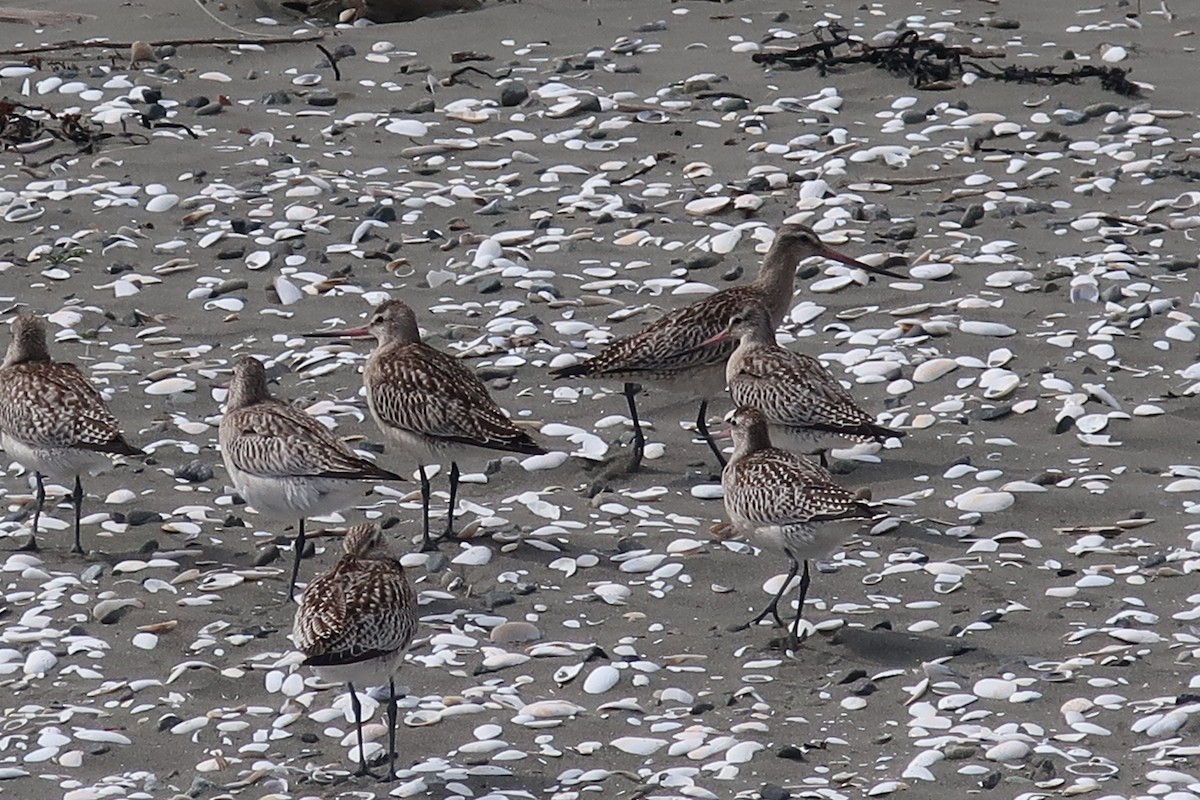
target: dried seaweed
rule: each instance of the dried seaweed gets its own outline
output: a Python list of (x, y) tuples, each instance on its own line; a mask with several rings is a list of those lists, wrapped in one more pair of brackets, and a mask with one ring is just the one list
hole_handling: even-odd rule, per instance
[(889, 45), (873, 46), (851, 37), (843, 28), (814, 29), (815, 43), (796, 48), (755, 53), (753, 59), (756, 63), (788, 67), (796, 70), (815, 69), (823, 76), (848, 65), (871, 65), (900, 77), (905, 77), (914, 89), (945, 90), (959, 85), (963, 74), (970, 72), (982, 78), (1007, 82), (1059, 85), (1079, 83), (1084, 80), (1095, 78), (1105, 90), (1134, 98), (1140, 94), (1139, 86), (1128, 79), (1127, 71), (1118, 67), (1083, 65), (1067, 71), (1054, 67), (1007, 66), (1001, 69), (994, 69), (979, 63), (977, 59), (998, 59), (1006, 57), (1003, 52), (953, 45), (921, 37), (916, 31), (904, 31)]

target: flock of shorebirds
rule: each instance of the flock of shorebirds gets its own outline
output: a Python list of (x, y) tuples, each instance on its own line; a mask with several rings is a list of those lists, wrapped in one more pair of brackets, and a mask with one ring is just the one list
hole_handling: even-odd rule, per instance
[[(787, 580), (752, 625), (770, 616), (782, 627), (778, 604), (801, 568), (798, 610), (789, 635), (798, 642), (811, 559), (825, 557), (853, 528), (883, 516), (800, 451), (826, 435), (881, 441), (904, 434), (879, 425), (817, 360), (777, 345), (774, 333), (792, 305), (796, 267), (806, 258), (821, 257), (872, 273), (903, 277), (835, 252), (804, 225), (784, 224), (777, 233), (755, 281), (714, 293), (665, 315), (632, 336), (611, 342), (597, 356), (552, 371), (554, 378), (622, 379), (633, 427), (632, 468), (641, 464), (645, 442), (635, 402), (641, 383), (663, 384), (701, 399), (696, 425), (721, 466), (725, 508), (734, 528), (758, 544), (786, 555), (791, 566)], [(377, 344), (366, 363), (363, 380), (368, 406), (387, 443), (416, 463), (421, 482), (423, 551), (452, 535), (461, 458), (484, 451), (537, 455), (547, 452), (500, 408), (476, 375), (455, 358), (422, 342), (413, 309), (392, 299), (373, 309), (365, 326), (307, 334), (322, 337), (374, 337)], [(294, 595), (306, 540), (305, 519), (351, 508), (367, 483), (404, 480), (354, 451), (319, 421), (271, 395), (263, 363), (245, 356), (236, 362), (218, 435), (220, 450), (231, 483), (257, 512), (282, 521), (298, 520), (288, 598)], [(320, 531), (307, 536), (343, 535), (343, 553), (334, 566), (306, 585), (295, 615), (292, 639), (321, 678), (347, 683), (363, 754), (361, 707), (354, 688), (389, 684), (389, 775), (394, 774), (396, 706), (393, 678), (417, 629), (417, 597), (383, 530), (364, 523), (344, 532)], [(76, 366), (51, 359), (44, 320), (26, 311), (12, 320), (12, 338), (0, 369), (0, 442), (10, 458), (32, 473), (37, 497), (27, 549), (37, 550), (37, 528), (45, 501), (45, 478), (74, 480), (74, 553), (81, 553), (82, 477), (115, 456), (134, 457), (142, 452), (126, 440), (97, 390)], [(448, 524), (440, 536), (430, 535), (430, 465), (450, 463)], [(728, 461), (706, 425), (708, 403), (727, 387), (736, 408), (728, 418), (734, 451)]]

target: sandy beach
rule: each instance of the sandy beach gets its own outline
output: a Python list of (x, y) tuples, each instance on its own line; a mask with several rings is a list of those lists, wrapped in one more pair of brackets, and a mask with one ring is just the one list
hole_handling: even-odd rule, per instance
[[(25, 553), (34, 499), (29, 474), (4, 457), (2, 553), (0, 797), (25, 798), (736, 798), (979, 797), (1200, 798), (1199, 674), (1200, 380), (1195, 46), (1200, 10), (1185, 3), (1062, 2), (820, 3), (527, 0), (398, 25), (323, 26), (288, 15), (267, 0), (161, 4), (46, 0), (37, 10), (95, 15), (38, 26), (0, 21), (0, 94), (6, 98), (0, 173), (0, 305), (6, 322), (21, 305), (49, 315), (53, 356), (80, 365), (146, 456), (84, 481), (83, 556), (70, 556), (70, 487), (52, 484), (38, 553)], [(694, 401), (650, 388), (638, 398), (650, 448), (641, 472), (619, 474), (633, 435), (619, 381), (551, 381), (548, 369), (583, 358), (702, 294), (752, 279), (777, 227), (802, 220), (841, 252), (911, 277), (873, 278), (821, 259), (802, 263), (779, 343), (819, 358), (881, 422), (907, 434), (882, 450), (834, 460), (833, 473), (897, 520), (875, 536), (863, 530), (813, 571), (804, 642), (792, 649), (771, 625), (731, 631), (767, 602), (787, 563), (713, 530), (725, 519), (716, 466), (693, 427)], [(239, 355), (265, 359), (273, 389), (411, 482), (378, 487), (353, 510), (312, 525), (388, 521), (421, 597), (422, 625), (402, 672), (399, 772), (385, 783), (356, 777), (348, 696), (302, 669), (288, 638), (295, 606), (284, 597), (295, 524), (263, 518), (235, 497), (215, 445), (225, 382)], [(419, 555), (420, 503), (414, 468), (384, 446), (359, 390), (368, 344), (303, 337), (323, 328), (361, 324), (372, 306), (391, 297), (411, 304), (428, 343), (461, 358), (556, 457), (545, 470), (512, 455), (464, 462), (456, 541)], [(383, 705), (367, 700), (369, 755), (384, 749)], [(336, 546), (320, 543), (300, 574), (305, 581), (335, 562)], [(131, 65), (129, 48), (84, 46), (91, 41), (151, 43), (155, 59)], [(505, 641), (509, 621), (536, 625), (537, 641)], [(731, 408), (724, 399), (709, 410), (713, 429)], [(443, 474), (432, 507), (445, 525)]]

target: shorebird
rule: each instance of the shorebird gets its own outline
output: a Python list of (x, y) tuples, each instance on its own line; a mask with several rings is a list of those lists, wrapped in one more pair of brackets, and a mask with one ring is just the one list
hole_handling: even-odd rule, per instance
[(709, 400), (724, 389), (724, 363), (735, 347), (731, 341), (709, 343), (712, 338), (724, 330), (733, 314), (755, 304), (766, 309), (773, 328), (781, 322), (791, 307), (795, 272), (799, 262), (814, 256), (829, 259), (866, 271), (895, 278), (904, 277), (885, 269), (867, 265), (825, 246), (814, 231), (802, 224), (786, 224), (779, 229), (755, 279), (747, 284), (719, 291), (668, 313), (635, 334), (610, 343), (593, 358), (577, 364), (552, 370), (552, 377), (625, 378), (624, 392), (634, 427), (633, 470), (641, 464), (645, 441), (637, 413), (635, 396), (639, 390), (638, 382), (653, 382), (701, 399), (696, 427), (721, 466), (725, 464), (724, 457), (709, 432), (706, 419)]
[(25, 549), (38, 550), (36, 536), (45, 501), (44, 477), (74, 478), (72, 501), (74, 508), (74, 543), (71, 553), (83, 553), (80, 530), (83, 495), (81, 475), (95, 471), (108, 464), (110, 455), (128, 456), (143, 455), (142, 451), (128, 443), (119, 430), (117, 421), (107, 408), (100, 394), (74, 364), (52, 361), (47, 347), (45, 323), (32, 313), (22, 313), (11, 321), (12, 338), (0, 368), (0, 442), (9, 456), (34, 473), (36, 486), (36, 505), (30, 541)]
[(389, 300), (374, 309), (366, 326), (307, 334), (316, 337), (375, 337), (377, 344), (367, 361), (362, 378), (370, 411), (387, 440), (417, 460), (421, 482), (423, 513), (422, 551), (437, 549), (429, 528), (430, 484), (426, 468), (431, 463), (450, 462), (450, 484), (448, 520), (443, 539), (452, 536), (459, 477), (459, 459), (483, 451), (513, 452), (532, 456), (547, 452), (506, 415), (477, 376), (452, 357), (422, 342), (413, 309), (400, 300)]
[(219, 425), (219, 442), (226, 470), (238, 493), (258, 512), (285, 519), (299, 519), (288, 596), (292, 599), (306, 539), (305, 518), (348, 509), (362, 493), (362, 481), (403, 481), (402, 477), (358, 456), (318, 420), (270, 395), (263, 363), (253, 357), (243, 357), (236, 362), (227, 400), (226, 411)]
[(741, 405), (730, 416), (729, 422), (734, 443), (734, 452), (722, 474), (725, 509), (734, 528), (765, 548), (785, 553), (790, 565), (788, 575), (770, 604), (748, 624), (756, 625), (769, 614), (782, 626), (777, 604), (803, 563), (797, 614), (791, 630), (792, 641), (799, 641), (799, 629), (805, 598), (810, 585), (809, 559), (824, 557), (865, 521), (880, 515), (849, 491), (835, 482), (827, 471), (802, 456), (772, 447), (766, 418), (759, 409)]
[(308, 584), (296, 612), (292, 636), (297, 647), (306, 657), (303, 664), (312, 668), (321, 679), (347, 684), (356, 724), (360, 775), (370, 774), (363, 746), (362, 709), (354, 684), (369, 688), (387, 683), (389, 690), (388, 712), (389, 778), (395, 774), (397, 706), (394, 677), (414, 636), (418, 621), (418, 600), (401, 564), (391, 552), (385, 535), (375, 524), (358, 524), (346, 531), (343, 543), (344, 553), (334, 566)]
[(725, 377), (734, 406), (753, 406), (761, 411), (770, 425), (772, 440), (785, 449), (798, 449), (827, 435), (835, 435), (860, 441), (873, 440), (882, 442), (893, 437), (903, 437), (905, 433), (877, 424), (873, 416), (858, 406), (853, 397), (816, 358), (784, 348), (776, 343), (775, 330), (766, 308), (751, 306), (734, 314), (725, 329), (704, 343), (710, 346), (732, 340), (738, 343), (726, 364)]

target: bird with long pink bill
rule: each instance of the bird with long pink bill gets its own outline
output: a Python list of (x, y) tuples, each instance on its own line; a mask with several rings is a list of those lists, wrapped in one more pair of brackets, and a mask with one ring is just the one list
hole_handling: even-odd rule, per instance
[(696, 427), (720, 465), (724, 467), (725, 459), (707, 427), (708, 402), (725, 388), (725, 362), (736, 346), (730, 341), (709, 342), (724, 330), (733, 315), (751, 306), (763, 307), (773, 328), (782, 322), (792, 305), (796, 269), (802, 261), (814, 257), (832, 260), (871, 273), (899, 279), (905, 277), (886, 269), (865, 264), (825, 245), (811, 228), (796, 223), (783, 225), (777, 232), (755, 279), (747, 284), (719, 291), (667, 313), (635, 334), (610, 343), (592, 359), (551, 370), (553, 378), (591, 377), (625, 379), (624, 391), (633, 426), (634, 440), (632, 471), (640, 466), (646, 445), (635, 400), (641, 382), (656, 384), (676, 393), (700, 399)]
[[(733, 315), (725, 329), (705, 342), (706, 347), (732, 341), (738, 344), (726, 363), (725, 378), (731, 398), (736, 406), (754, 406), (762, 412), (770, 426), (772, 440), (780, 447), (791, 450), (802, 450), (831, 436), (860, 441), (871, 440), (880, 442), (904, 436), (904, 432), (879, 425), (873, 416), (861, 408), (852, 396), (818, 359), (779, 346), (767, 309), (760, 306), (751, 306)], [(825, 451), (818, 449), (823, 461)]]
[(478, 377), (453, 357), (422, 342), (414, 311), (401, 300), (389, 300), (375, 308), (364, 326), (305, 334), (312, 337), (341, 338), (375, 337), (377, 344), (367, 362), (362, 376), (369, 409), (386, 440), (417, 461), (421, 483), (423, 516), (422, 551), (436, 549), (436, 543), (430, 534), (429, 510), (431, 489), (426, 467), (436, 463), (450, 463), (449, 508), (446, 529), (440, 540), (454, 535), (454, 514), (460, 474), (459, 460), (488, 453), (543, 454), (547, 452), (503, 412)]

